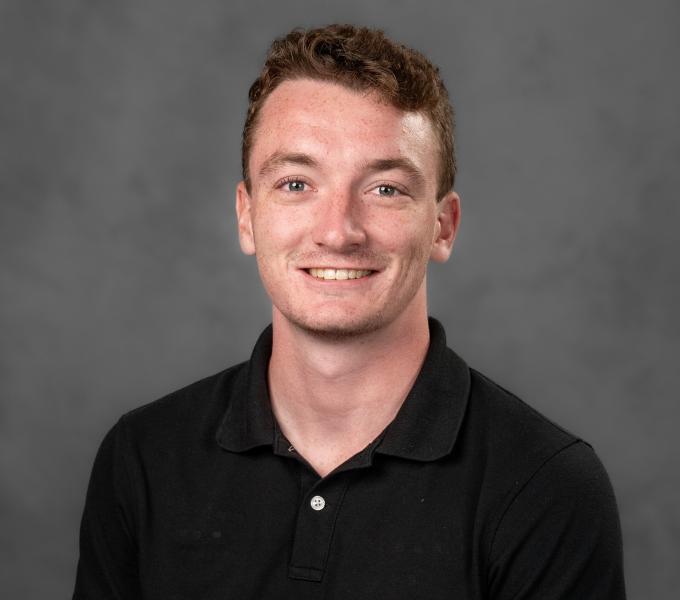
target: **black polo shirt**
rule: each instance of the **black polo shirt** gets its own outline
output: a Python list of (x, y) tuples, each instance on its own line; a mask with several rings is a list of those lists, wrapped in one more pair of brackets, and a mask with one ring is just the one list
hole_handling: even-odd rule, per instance
[(605, 471), (590, 448), (475, 371), (447, 347), (442, 326), (430, 320), (430, 347), (418, 378), (394, 421), (376, 440), (323, 479), (318, 476), (278, 430), (270, 408), (267, 379), (272, 333), (269, 327), (259, 339), (250, 360), (122, 416), (103, 441), (95, 461), (81, 527), (81, 549), (74, 598), (79, 599), (333, 599), (590, 599), (624, 599), (619, 525), (614, 496)]

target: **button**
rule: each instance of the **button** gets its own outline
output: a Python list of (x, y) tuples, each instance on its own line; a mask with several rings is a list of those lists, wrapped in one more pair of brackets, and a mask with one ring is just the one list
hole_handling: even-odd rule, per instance
[(313, 509), (317, 511), (322, 511), (325, 506), (325, 501), (323, 497), (319, 495), (315, 496), (311, 499), (310, 504)]

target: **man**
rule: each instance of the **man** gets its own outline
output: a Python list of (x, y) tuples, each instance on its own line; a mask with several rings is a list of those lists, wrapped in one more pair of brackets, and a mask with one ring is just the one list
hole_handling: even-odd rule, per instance
[(81, 552), (74, 598), (399, 599), (624, 598), (619, 527), (614, 498), (605, 472), (589, 446), (553, 424), (468, 366), (447, 347), (443, 327), (427, 316), (425, 274), (429, 260), (447, 260), (460, 222), (460, 199), (454, 191), (453, 118), (447, 94), (436, 70), (422, 55), (389, 41), (381, 32), (347, 26), (293, 32), (273, 44), (260, 77), (253, 83), (243, 139), (243, 181), (238, 185), (236, 203), (240, 242), (244, 253), (255, 255), (263, 283), (273, 302), (273, 324), (259, 338), (250, 360), (125, 415), (104, 440), (95, 462), (82, 523)]

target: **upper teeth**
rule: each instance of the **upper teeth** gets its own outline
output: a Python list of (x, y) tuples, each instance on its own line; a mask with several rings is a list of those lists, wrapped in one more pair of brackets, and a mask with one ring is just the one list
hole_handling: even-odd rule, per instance
[(313, 277), (329, 280), (336, 280), (357, 279), (368, 275), (373, 271), (367, 270), (343, 269), (321, 268), (310, 268), (309, 272)]

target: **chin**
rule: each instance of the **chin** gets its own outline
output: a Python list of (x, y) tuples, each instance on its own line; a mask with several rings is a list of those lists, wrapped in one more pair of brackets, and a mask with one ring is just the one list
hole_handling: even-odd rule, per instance
[(341, 340), (366, 335), (374, 332), (387, 325), (389, 320), (385, 317), (384, 313), (380, 312), (362, 317), (331, 318), (325, 319), (320, 318), (312, 319), (306, 317), (300, 318), (294, 315), (287, 316), (287, 319), (295, 326), (309, 334), (319, 337), (331, 340)]

